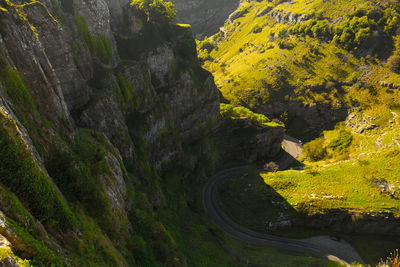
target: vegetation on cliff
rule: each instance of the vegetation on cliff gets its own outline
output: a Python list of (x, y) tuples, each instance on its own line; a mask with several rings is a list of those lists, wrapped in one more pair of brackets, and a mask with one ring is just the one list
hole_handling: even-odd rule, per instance
[[(235, 260), (217, 241), (222, 236), (224, 244), (231, 245), (232, 241), (227, 239), (209, 223), (202, 209), (199, 195), (203, 184), (222, 162), (217, 139), (207, 135), (217, 129), (221, 120), (217, 93), (211, 75), (198, 64), (195, 42), (189, 26), (172, 24), (176, 14), (172, 4), (160, 0), (146, 1), (133, 1), (117, 10), (118, 4), (108, 6), (104, 1), (86, 2), (65, 0), (42, 3), (37, 0), (16, 6), (9, 1), (0, 1), (2, 25), (0, 29), (0, 102), (2, 114), (0, 129), (0, 234), (12, 244), (12, 250), (0, 248), (0, 258), (5, 261), (14, 254), (33, 266), (174, 266), (235, 265)], [(274, 123), (247, 110), (241, 110), (245, 117), (269, 127)], [(263, 254), (259, 249), (247, 249), (246, 255)], [(232, 249), (241, 253), (243, 245), (235, 243)], [(283, 131), (277, 131), (277, 140)]]
[(177, 13), (174, 7), (174, 4), (170, 2), (165, 2), (162, 0), (132, 0), (130, 4), (131, 6), (143, 11), (146, 13), (148, 21), (156, 22), (159, 23), (162, 21), (172, 22), (175, 18)]
[(282, 126), (282, 125), (276, 122), (273, 122), (266, 117), (266, 116), (261, 114), (257, 114), (248, 109), (244, 107), (239, 107), (241, 106), (236, 107), (229, 104), (225, 104), (221, 103), (220, 106), (220, 112), (223, 117), (229, 118), (234, 120), (235, 119), (247, 119), (249, 120), (256, 125), (264, 128)]

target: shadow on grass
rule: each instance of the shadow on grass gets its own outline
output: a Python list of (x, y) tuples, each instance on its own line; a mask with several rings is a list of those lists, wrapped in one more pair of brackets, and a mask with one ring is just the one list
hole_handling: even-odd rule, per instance
[(251, 171), (240, 177), (230, 180), (219, 187), (218, 196), (221, 207), (232, 220), (245, 227), (258, 232), (293, 238), (306, 238), (318, 235), (328, 235), (334, 240), (344, 239), (354, 247), (368, 264), (377, 264), (381, 258), (388, 256), (390, 252), (399, 247), (400, 241), (400, 236), (395, 234), (400, 224), (399, 220), (388, 214), (381, 216), (374, 214), (360, 216), (343, 209), (330, 210), (324, 214), (308, 216), (297, 207), (287, 202), (285, 197), (275, 191), (293, 186), (291, 181), (286, 179), (270, 185), (265, 184), (258, 171)]

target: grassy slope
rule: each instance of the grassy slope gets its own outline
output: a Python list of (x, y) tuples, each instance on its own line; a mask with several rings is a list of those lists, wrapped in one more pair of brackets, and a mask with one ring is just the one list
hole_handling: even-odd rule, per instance
[[(214, 74), (216, 82), (224, 96), (234, 104), (244, 104), (253, 108), (268, 101), (272, 95), (291, 86), (290, 91), (283, 91), (287, 99), (298, 99), (306, 103), (330, 103), (342, 105), (347, 102), (340, 93), (341, 90), (352, 90), (352, 85), (364, 81), (374, 85), (379, 81), (397, 82), (400, 76), (391, 72), (373, 57), (356, 57), (352, 51), (347, 50), (333, 41), (334, 31), (345, 19), (345, 14), (354, 17), (351, 13), (358, 8), (372, 9), (370, 1), (316, 1), (298, 1), (288, 2), (275, 6), (267, 1), (243, 3), (238, 10), (247, 10), (247, 14), (238, 18), (232, 23), (227, 23), (223, 29), (226, 37), (222, 37), (221, 33), (199, 43), (199, 54), (205, 61), (204, 66)], [(296, 27), (314, 21), (328, 21), (327, 29), (332, 32), (330, 36), (320, 36), (314, 37), (312, 33), (308, 34), (300, 34), (293, 31)], [(310, 16), (310, 19), (296, 25), (287, 21), (278, 22), (272, 15), (257, 16), (269, 6), (274, 7), (273, 12), (285, 14), (291, 13)], [(328, 82), (338, 82), (347, 82), (349, 86), (340, 88), (336, 86), (326, 86)], [(314, 86), (324, 86), (324, 91), (312, 90)], [(211, 42), (211, 47), (203, 44)]]
[[(320, 21), (322, 17), (333, 28), (338, 27), (343, 19), (356, 17), (354, 10), (382, 10), (389, 14), (388, 21), (398, 13), (390, 7), (390, 1), (382, 2), (382, 7), (374, 8), (370, 1), (315, 1), (286, 2), (275, 6), (267, 1), (242, 3), (240, 10), (247, 10), (248, 13), (225, 26), (227, 37), (218, 43), (214, 42), (215, 49), (210, 52), (211, 59), (205, 62), (205, 66), (213, 72), (224, 96), (236, 104), (244, 102), (255, 108), (260, 102), (253, 100), (263, 94), (269, 94), (275, 90), (286, 90), (275, 78), (284, 69), (286, 83), (293, 85), (292, 90), (284, 97), (300, 99), (305, 103), (313, 104), (324, 102), (334, 105), (353, 105), (358, 107), (350, 110), (375, 125), (376, 129), (365, 131), (361, 134), (353, 132), (343, 124), (338, 124), (335, 130), (324, 133), (322, 138), (309, 145), (307, 155), (323, 153), (316, 158), (321, 162), (309, 164), (308, 171), (282, 173), (270, 176), (265, 175), (268, 181), (283, 179), (295, 180), (296, 188), (286, 187), (283, 196), (291, 190), (296, 190), (298, 195), (306, 194), (313, 190), (335, 195), (343, 196), (343, 200), (320, 200), (330, 207), (361, 208), (375, 210), (392, 207), (397, 215), (399, 206), (397, 201), (379, 193), (379, 187), (371, 185), (373, 179), (385, 180), (396, 187), (400, 185), (395, 177), (397, 153), (399, 136), (397, 114), (400, 96), (398, 90), (393, 90), (380, 86), (381, 81), (395, 82), (400, 80), (400, 76), (391, 72), (384, 62), (374, 57), (356, 57), (361, 50), (345, 48), (326, 37), (304, 35), (287, 30), (294, 25), (286, 21), (279, 23), (270, 15), (256, 16), (270, 5), (274, 12), (305, 14)], [(289, 43), (292, 48), (286, 49), (279, 48), (279, 42)], [(330, 82), (347, 82), (344, 86), (326, 85)], [(375, 178), (365, 178), (363, 172), (376, 173)], [(203, 41), (200, 45), (200, 55), (207, 54)], [(321, 185), (317, 189), (314, 184), (329, 180), (333, 183)], [(254, 33), (255, 24), (262, 28), (261, 33)], [(371, 156), (378, 151), (394, 151)], [(324, 86), (318, 90), (308, 89), (319, 85)], [(348, 140), (343, 140), (343, 132), (348, 134)], [(287, 197), (298, 202), (299, 197)], [(347, 159), (352, 159), (348, 162), (334, 163)], [(352, 192), (357, 188), (361, 189), (356, 193)], [(271, 88), (264, 84), (276, 85)], [(366, 159), (360, 163), (358, 158)], [(392, 54), (399, 53), (395, 49)], [(218, 36), (211, 38), (217, 40)], [(387, 22), (382, 23), (387, 26)]]
[[(343, 123), (339, 123), (334, 130), (324, 132), (321, 138), (306, 145), (303, 161), (306, 165), (305, 171), (289, 171), (272, 174), (262, 173), (247, 177), (227, 186), (220, 192), (221, 202), (230, 216), (248, 227), (263, 231), (263, 222), (276, 217), (282, 212), (292, 215), (302, 211), (310, 214), (321, 213), (333, 208), (342, 208), (363, 213), (368, 212), (391, 211), (396, 215), (400, 215), (400, 203), (396, 194), (384, 193), (373, 181), (386, 181), (394, 190), (399, 191), (399, 132), (398, 122), (399, 91), (381, 86), (381, 82), (399, 84), (400, 76), (390, 71), (385, 59), (390, 54), (377, 50), (380, 56), (373, 54), (366, 57), (367, 44), (360, 44), (360, 49), (333, 42), (333, 36), (317, 36), (293, 32), (294, 24), (287, 21), (279, 23), (271, 16), (256, 16), (270, 5), (275, 12), (305, 14), (318, 21), (327, 20), (329, 27), (335, 28), (348, 18), (354, 17), (354, 11), (363, 8), (367, 10), (388, 10), (393, 1), (314, 1), (297, 0), (276, 5), (267, 1), (242, 3), (241, 10), (248, 10), (247, 14), (224, 26), (225, 38), (221, 38), (221, 34), (199, 43), (199, 54), (204, 60), (204, 66), (212, 72), (222, 93), (232, 104), (245, 105), (254, 109), (269, 101), (296, 99), (310, 105), (326, 103), (336, 106), (346, 106), (364, 121), (357, 121), (359, 125), (367, 126), (366, 121), (374, 125), (374, 129), (357, 133)], [(353, 237), (348, 237), (369, 262), (375, 262), (390, 249), (397, 245), (383, 237)], [(399, 54), (398, 37), (394, 31), (381, 35), (393, 44), (383, 47), (392, 54)], [(285, 208), (271, 204), (271, 199), (285, 204)], [(385, 22), (375, 30), (382, 31), (389, 24)], [(387, 18), (394, 18), (398, 11), (394, 11)], [(364, 246), (366, 238), (370, 244), (368, 248)], [(297, 25), (306, 24), (308, 20)], [(294, 231), (291, 235), (298, 236)], [(246, 210), (239, 208), (245, 206)]]
[[(280, 222), (283, 215), (286, 218), (295, 218), (300, 215), (298, 208), (302, 206), (299, 201), (297, 205), (291, 204), (292, 199), (283, 188), (290, 187), (295, 182), (288, 178), (266, 184), (258, 172), (250, 172), (249, 174), (236, 179), (232, 182), (221, 187), (219, 191), (219, 197), (220, 203), (224, 210), (233, 220), (250, 229), (261, 232), (266, 232), (265, 222)], [(294, 238), (304, 238), (317, 235), (325, 235), (329, 234), (339, 236), (349, 242), (358, 252), (367, 263), (372, 264), (376, 263), (398, 247), (399, 238), (390, 237), (390, 236), (358, 234), (346, 234), (333, 232), (329, 229), (320, 230), (295, 226), (290, 229), (277, 229), (273, 234)], [(318, 206), (316, 199), (313, 199), (313, 205)], [(306, 205), (310, 203), (310, 199), (307, 199)], [(302, 189), (297, 189), (301, 192)], [(246, 206), (246, 209), (241, 208)]]

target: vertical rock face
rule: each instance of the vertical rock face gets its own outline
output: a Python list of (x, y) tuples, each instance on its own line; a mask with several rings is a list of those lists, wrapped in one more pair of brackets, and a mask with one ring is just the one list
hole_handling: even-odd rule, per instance
[[(22, 20), (16, 12), (6, 16), (2, 13), (1, 23), (8, 26), (3, 28), (0, 38), (1, 46), (1, 63), (3, 68), (17, 68), (31, 90), (30, 93), (37, 104), (39, 109), (48, 115), (48, 119), (61, 128), (61, 119), (64, 118), (69, 122), (69, 113), (62, 93), (60, 81), (53, 68), (48, 55), (46, 51), (46, 47), (36, 35), (31, 23), (17, 23), (18, 20)], [(48, 25), (50, 29), (55, 29), (55, 40), (57, 36), (58, 27), (53, 20), (45, 20), (43, 17), (43, 8), (30, 6), (29, 10), (34, 15), (39, 14), (35, 21), (39, 24), (43, 23)]]
[[(20, 177), (43, 180), (42, 187), (28, 189), (35, 196), (46, 195), (46, 199), (37, 201), (47, 209), (55, 198), (64, 209), (54, 211), (53, 215), (41, 214), (40, 210), (31, 215), (32, 203), (25, 201), (21, 204), (17, 198), (24, 199), (24, 191), (18, 189), (20, 185), (3, 185), (5, 178), (0, 176), (0, 194), (14, 192), (7, 200), (15, 201), (14, 206), (6, 201), (0, 201), (0, 209), (18, 225), (27, 231), (51, 249), (46, 256), (28, 250), (20, 255), (47, 263), (65, 262), (69, 265), (80, 265), (82, 260), (90, 256), (94, 262), (100, 253), (99, 265), (126, 265), (131, 251), (144, 250), (143, 239), (139, 238), (141, 223), (146, 223), (146, 238), (158, 238), (168, 245), (157, 260), (171, 266), (185, 265), (185, 261), (172, 239), (152, 213), (160, 204), (162, 195), (158, 179), (165, 167), (183, 154), (183, 146), (188, 145), (216, 131), (220, 125), (219, 98), (212, 76), (199, 66), (195, 43), (190, 27), (149, 20), (145, 12), (130, 7), (128, 0), (48, 0), (18, 5), (0, 0), (0, 111), (6, 112), (7, 123), (2, 123), (0, 130), (5, 130), (10, 145), (17, 156), (27, 158), (19, 168), (24, 170)], [(148, 209), (147, 215), (131, 203), (135, 201), (140, 203), (142, 197), (148, 201), (140, 209)], [(22, 132), (22, 138), (7, 128), (10, 123)], [(133, 188), (139, 184), (143, 192), (136, 196)], [(25, 155), (21, 146), (29, 146), (30, 152)], [(68, 220), (67, 231), (58, 226)], [(0, 172), (9, 166), (0, 161)], [(38, 170), (31, 175), (31, 164)], [(156, 253), (160, 248), (151, 247)]]
[[(10, 142), (22, 143), (29, 147), (34, 159), (33, 163), (49, 182), (46, 186), (54, 187), (52, 191), (60, 202), (70, 201), (86, 211), (66, 214), (71, 217), (93, 218), (102, 230), (97, 230), (97, 238), (103, 238), (107, 265), (128, 265), (121, 253), (130, 253), (126, 243), (135, 235), (130, 218), (133, 192), (132, 176), (153, 185), (145, 189), (150, 205), (159, 206), (162, 198), (156, 179), (163, 167), (182, 154), (182, 145), (192, 142), (206, 135), (216, 127), (219, 114), (218, 94), (211, 75), (200, 68), (191, 29), (167, 23), (148, 21), (144, 12), (131, 8), (128, 1), (88, 0), (56, 0), (31, 3), (27, 5), (15, 5), (9, 2), (0, 1), (0, 104), (8, 125), (16, 120), (15, 129), (21, 129), (23, 139), (12, 137)], [(71, 254), (86, 252), (63, 247), (63, 239), (72, 244), (85, 243), (92, 238), (85, 227), (69, 232), (50, 225), (45, 219), (26, 224), (19, 213), (7, 206), (11, 203), (0, 201), (0, 210), (33, 233), (35, 238), (45, 240), (45, 244), (62, 256), (65, 261), (72, 265), (74, 260)], [(157, 232), (176, 251), (176, 247), (167, 235), (165, 228), (161, 227)], [(173, 261), (185, 263), (174, 252), (169, 251)], [(35, 251), (27, 250), (21, 256), (33, 258)], [(3, 122), (1, 129), (5, 129), (11, 137), (15, 135)], [(208, 128), (202, 127), (210, 120), (215, 124)], [(125, 252), (117, 252), (113, 246), (120, 246)], [(29, 225), (41, 230), (38, 235)], [(6, 192), (15, 190), (6, 184)], [(8, 166), (1, 162), (0, 171)], [(55, 214), (53, 220), (57, 221), (61, 215)], [(24, 197), (16, 190), (17, 197)]]
[(174, 3), (178, 12), (177, 19), (178, 23), (184, 23), (191, 24), (193, 28), (193, 31), (196, 36), (196, 38), (201, 39), (206, 36), (210, 36), (218, 32), (220, 27), (224, 24), (225, 21), (233, 11), (235, 11), (239, 4), (240, 0), (222, 0), (218, 1), (208, 0), (169, 0)]

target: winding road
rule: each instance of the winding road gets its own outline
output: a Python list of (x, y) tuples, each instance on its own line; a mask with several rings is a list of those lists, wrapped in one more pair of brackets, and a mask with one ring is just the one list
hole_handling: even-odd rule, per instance
[[(203, 189), (203, 205), (207, 214), (213, 222), (226, 233), (232, 237), (250, 244), (294, 251), (297, 252), (310, 254), (317, 257), (321, 257), (350, 266), (350, 263), (356, 261), (364, 264), (364, 262), (354, 249), (346, 242), (342, 240), (338, 241), (326, 236), (321, 236), (304, 239), (293, 239), (275, 236), (250, 230), (239, 225), (230, 219), (221, 208), (218, 202), (218, 187), (229, 180), (242, 176), (246, 172), (251, 170), (252, 166), (243, 166), (222, 171), (213, 176)], [(299, 140), (286, 135), (283, 144), (286, 151), (277, 162), (281, 170), (289, 167), (301, 154), (301, 145)]]

